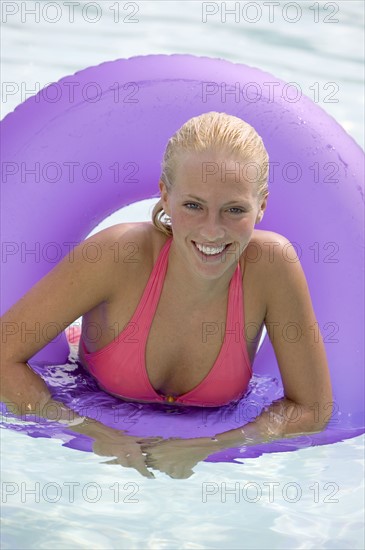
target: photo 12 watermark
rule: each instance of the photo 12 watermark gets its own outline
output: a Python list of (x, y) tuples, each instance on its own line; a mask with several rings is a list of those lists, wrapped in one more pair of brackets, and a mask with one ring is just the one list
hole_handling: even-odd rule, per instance
[(45, 242), (35, 241), (3, 241), (1, 244), (1, 260), (3, 264), (19, 261), (23, 264), (36, 264), (45, 262), (52, 264), (57, 264), (62, 260), (68, 263), (75, 263), (80, 260), (87, 263), (92, 264), (108, 260), (114, 263), (141, 263), (140, 249), (140, 245), (134, 241), (123, 242), (119, 241), (109, 242), (107, 246), (102, 246), (99, 241), (87, 240), (80, 243), (73, 241), (65, 241), (61, 243), (54, 241)]
[(2, 81), (1, 86), (1, 102), (4, 103), (15, 99), (20, 103), (33, 96), (35, 103), (39, 103), (56, 104), (61, 101), (69, 105), (74, 105), (82, 101), (90, 104), (94, 104), (102, 100), (106, 93), (112, 98), (112, 102), (116, 104), (135, 104), (140, 102), (139, 96), (140, 88), (138, 83), (133, 81), (125, 82), (115, 82), (106, 88), (99, 82), (93, 81), (81, 83), (74, 80), (65, 78), (60, 82), (51, 82), (42, 86), (39, 81), (32, 83), (23, 81), (19, 82), (9, 81)]
[[(252, 239), (243, 251), (241, 245), (235, 242), (227, 245), (223, 250), (216, 249), (220, 263), (230, 263), (234, 261), (239, 261), (244, 254), (244, 261), (248, 264), (255, 264), (260, 262), (270, 265), (277, 261), (283, 261), (291, 264), (300, 262), (303, 258), (315, 264), (338, 264), (340, 261), (340, 249), (339, 244), (333, 241), (324, 242), (314, 241), (305, 245), (299, 242), (293, 241), (289, 241), (285, 243), (272, 240), (265, 242), (258, 242)], [(208, 263), (210, 259), (208, 248), (212, 246), (211, 243), (200, 242), (198, 248), (202, 251), (201, 258), (203, 262)], [(204, 257), (204, 251), (207, 252)]]
[(108, 486), (104, 486), (94, 481), (83, 483), (72, 481), (65, 481), (61, 483), (56, 481), (46, 482), (33, 482), (1, 481), (1, 501), (3, 504), (20, 503), (24, 504), (45, 503), (67, 503), (72, 504), (80, 500), (84, 502), (93, 504), (103, 501), (111, 501), (117, 504), (138, 504), (139, 500), (137, 496), (140, 490), (139, 484), (134, 482), (115, 482)]
[[(300, 342), (305, 337), (307, 340), (310, 333), (312, 343), (319, 343), (323, 334), (323, 343), (330, 344), (338, 344), (340, 341), (338, 336), (340, 331), (339, 324), (332, 321), (326, 322), (320, 327), (318, 322), (306, 327), (295, 321), (289, 321), (283, 324), (278, 322), (265, 320), (265, 327), (271, 341), (272, 342), (279, 339), (292, 344)], [(203, 321), (201, 327), (202, 343), (206, 343), (210, 342), (212, 337), (216, 337), (218, 335), (221, 342), (229, 338), (231, 342), (256, 342), (261, 326), (254, 322), (247, 322), (242, 328), (239, 322), (235, 322), (234, 325), (227, 326), (226, 322)]]
[(233, 180), (237, 183), (243, 181), (254, 184), (267, 178), (268, 184), (276, 185), (280, 183), (296, 184), (299, 183), (309, 183), (335, 185), (339, 185), (340, 165), (335, 161), (325, 162), (323, 165), (316, 161), (308, 163), (308, 166), (304, 166), (293, 160), (282, 162), (272, 160), (261, 163), (254, 161), (242, 161), (234, 160), (217, 162), (213, 161), (205, 161), (201, 163), (201, 179), (202, 183), (209, 183), (213, 178), (225, 184), (229, 180)]
[(134, 161), (127, 161), (123, 163), (116, 161), (103, 167), (99, 162), (91, 161), (81, 163), (73, 160), (65, 160), (62, 162), (58, 162), (50, 160), (45, 163), (35, 161), (34, 163), (7, 161), (1, 162), (1, 183), (10, 185), (15, 183), (20, 184), (54, 184), (62, 181), (62, 183), (80, 185), (84, 183), (93, 184), (98, 183), (103, 184), (107, 181), (117, 184), (134, 185), (140, 183), (138, 176), (140, 165)]
[(272, 24), (277, 22), (286, 23), (292, 25), (302, 21), (316, 23), (334, 24), (340, 22), (339, 15), (340, 10), (338, 2), (300, 2), (266, 1), (262, 2), (252, 1), (227, 2), (201, 2), (201, 19), (202, 23), (206, 23), (215, 22), (242, 25), (246, 24), (253, 25), (261, 22)]
[(27, 0), (25, 1), (5, 1), (1, 2), (1, 20), (2, 24), (18, 22), (25, 24), (28, 23), (43, 23), (53, 25), (59, 22), (73, 24), (82, 22), (94, 25), (105, 19), (109, 23), (120, 24), (134, 24), (139, 23), (139, 19), (141, 3), (132, 1), (124, 2), (116, 0), (112, 1), (104, 0), (97, 2), (57, 1), (37, 1)]
[[(282, 403), (279, 412), (275, 412), (271, 408), (275, 402), (268, 405), (262, 402), (262, 393), (261, 382), (254, 376), (249, 383), (246, 398), (236, 403), (234, 411), (224, 407), (217, 413), (213, 413), (215, 418), (220, 424), (234, 425), (242, 431), (242, 443), (235, 445), (238, 447), (245, 447), (244, 433), (245, 425), (253, 422), (263, 414), (267, 413), (265, 422), (267, 423), (268, 433), (280, 437), (280, 426), (284, 425), (291, 426), (297, 424), (302, 421), (305, 415), (307, 420), (310, 419), (314, 426), (325, 423), (330, 428), (339, 425), (341, 413), (339, 405), (336, 401), (331, 401), (324, 403), (314, 402), (309, 406), (303, 407), (298, 405), (294, 416), (292, 405)], [(209, 418), (210, 412), (208, 407), (201, 409), (201, 421), (205, 423), (209, 422)], [(265, 382), (263, 379), (262, 383), (264, 386)], [(268, 391), (266, 386), (264, 391)]]
[[(22, 344), (29, 342), (46, 345), (59, 340), (64, 331), (68, 329), (70, 325), (66, 323), (61, 323), (54, 321), (49, 321), (43, 324), (37, 321), (30, 325), (23, 321), (17, 322), (1, 321), (1, 344), (6, 345), (14, 336)], [(141, 340), (142, 330), (139, 323), (133, 321), (123, 324), (117, 321), (109, 324), (107, 328), (96, 322), (89, 321), (84, 323), (83, 330), (83, 336), (90, 344), (94, 345), (101, 341), (107, 331), (111, 343), (120, 343), (134, 345), (140, 343)], [(72, 340), (72, 331), (70, 337)]]
[(253, 104), (265, 99), (266, 103), (270, 104), (278, 101), (282, 101), (292, 104), (298, 103), (305, 95), (317, 103), (338, 103), (340, 88), (337, 82), (331, 81), (322, 83), (315, 81), (307, 85), (303, 92), (303, 87), (300, 83), (293, 81), (285, 83), (281, 83), (276, 80), (263, 82), (250, 81), (243, 84), (239, 82), (221, 82), (207, 81), (201, 83), (201, 98), (203, 103), (208, 103), (213, 98), (219, 98), (222, 104), (229, 102), (248, 104)]
[(320, 483), (316, 482), (310, 485), (306, 486), (295, 481), (283, 483), (276, 481), (260, 482), (250, 481), (245, 483), (239, 482), (231, 483), (223, 482), (219, 483), (215, 482), (203, 482), (201, 486), (201, 498), (203, 503), (213, 502), (228, 503), (254, 503), (266, 501), (267, 503), (284, 502), (292, 504), (296, 504), (303, 500), (312, 500), (313, 503), (328, 503), (335, 504), (339, 502), (338, 494), (340, 490), (339, 485), (333, 481)]

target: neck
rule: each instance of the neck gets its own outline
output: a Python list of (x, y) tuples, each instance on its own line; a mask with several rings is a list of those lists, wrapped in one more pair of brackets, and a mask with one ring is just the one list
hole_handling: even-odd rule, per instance
[(221, 276), (214, 279), (208, 279), (196, 272), (192, 268), (176, 249), (174, 239), (172, 241), (169, 252), (167, 273), (166, 274), (166, 284), (171, 286), (174, 292), (174, 296), (180, 297), (184, 304), (193, 306), (217, 303), (217, 300), (225, 298), (233, 275), (239, 262), (234, 262)]

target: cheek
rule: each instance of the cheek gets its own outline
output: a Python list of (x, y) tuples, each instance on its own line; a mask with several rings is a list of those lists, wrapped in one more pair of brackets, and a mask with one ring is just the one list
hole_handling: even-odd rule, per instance
[(233, 231), (240, 233), (238, 234), (243, 234), (251, 231), (252, 230), (253, 222), (251, 218), (251, 217), (246, 216), (239, 219), (234, 219), (230, 218), (227, 222), (227, 227), (228, 227)]
[(193, 226), (193, 220), (191, 220), (191, 217), (180, 211), (173, 211), (172, 214), (171, 219), (171, 223), (173, 227), (173, 228), (181, 230)]

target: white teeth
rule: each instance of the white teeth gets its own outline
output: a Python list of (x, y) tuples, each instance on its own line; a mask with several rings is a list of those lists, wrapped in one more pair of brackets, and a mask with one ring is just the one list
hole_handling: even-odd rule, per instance
[(201, 245), (197, 243), (195, 243), (196, 247), (202, 252), (207, 255), (212, 255), (221, 253), (224, 249), (225, 249), (226, 245), (222, 245), (221, 247), (208, 247), (204, 245)]

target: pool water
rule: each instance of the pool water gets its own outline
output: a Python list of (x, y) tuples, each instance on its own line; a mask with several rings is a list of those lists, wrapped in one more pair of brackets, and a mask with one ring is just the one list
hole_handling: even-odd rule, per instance
[[(57, 438), (31, 437), (13, 430), (2, 429), (1, 490), (1, 546), (5, 549), (266, 549), (364, 549), (364, 436), (325, 446), (305, 448), (294, 452), (268, 454), (231, 463), (199, 462), (190, 478), (177, 480), (155, 470), (155, 479), (146, 479), (132, 469), (106, 463), (109, 459), (63, 446)], [(79, 0), (72, 17), (66, 2), (3, 2), (2, 7), (2, 118), (24, 100), (48, 83), (89, 66), (118, 58), (155, 53), (184, 53), (221, 58), (258, 67), (293, 83), (338, 121), (360, 146), (364, 146), (363, 62), (364, 40), (364, 6), (362, 2), (280, 2), (273, 14), (260, 2), (206, 2), (190, 1), (119, 2)], [(95, 228), (93, 233), (115, 222), (149, 220), (155, 199), (122, 209)]]

